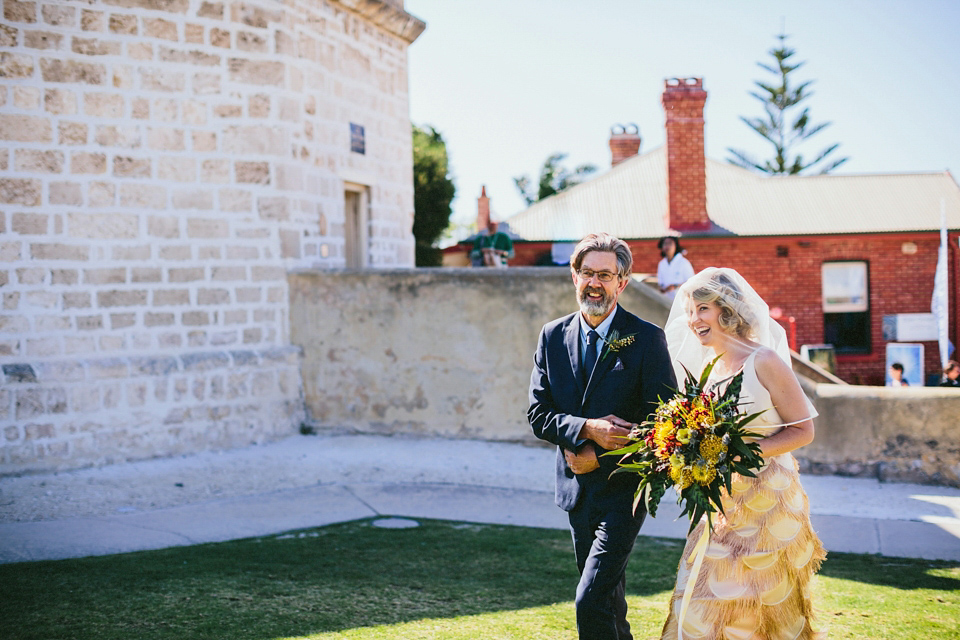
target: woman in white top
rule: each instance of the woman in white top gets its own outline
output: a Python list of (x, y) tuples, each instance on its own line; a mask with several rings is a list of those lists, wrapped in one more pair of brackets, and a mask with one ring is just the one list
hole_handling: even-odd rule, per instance
[(679, 286), (695, 275), (692, 264), (683, 256), (678, 237), (667, 236), (660, 239), (658, 243), (662, 258), (658, 265), (657, 274), (658, 286), (661, 292), (673, 299)]

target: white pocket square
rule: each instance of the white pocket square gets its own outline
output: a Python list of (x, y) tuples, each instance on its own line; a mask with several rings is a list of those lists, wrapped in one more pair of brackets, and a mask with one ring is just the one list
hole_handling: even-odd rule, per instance
[(624, 367), (622, 362), (619, 357), (618, 357), (612, 370), (615, 371), (624, 370)]

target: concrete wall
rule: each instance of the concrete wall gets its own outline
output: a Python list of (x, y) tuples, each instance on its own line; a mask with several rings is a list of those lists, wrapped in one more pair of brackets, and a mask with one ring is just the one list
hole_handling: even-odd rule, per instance
[[(318, 428), (377, 433), (411, 433), (502, 440), (534, 440), (526, 421), (527, 389), (537, 337), (543, 323), (575, 310), (573, 285), (567, 268), (513, 268), (509, 269), (444, 269), (364, 273), (304, 271), (290, 275), (291, 342), (303, 348), (302, 376), (308, 421)], [(855, 475), (960, 486), (960, 392), (936, 389), (892, 389), (814, 383), (802, 380), (819, 411), (816, 442), (796, 453), (806, 472)], [(620, 296), (624, 308), (662, 326), (668, 315), (663, 296), (635, 282)]]
[[(303, 272), (290, 275), (291, 341), (304, 349), (302, 372), (308, 419), (319, 427), (382, 433), (410, 433), (504, 440), (533, 439), (526, 418), (528, 382), (539, 331), (544, 323), (577, 309), (569, 268), (527, 269), (446, 269), (363, 273)], [(658, 293), (634, 284), (620, 297), (625, 308), (662, 325), (667, 316)]]
[[(413, 267), (412, 142), (407, 89), (407, 48), (424, 24), (403, 12), (400, 0), (311, 0), (228, 2), (201, 0), (59, 0), (52, 2), (6, 0), (0, 22), (0, 330), (0, 474), (68, 467), (245, 444), (297, 432), (302, 411), (297, 355), (289, 353), (287, 271), (300, 267), (344, 267), (346, 254), (345, 189), (357, 189), (363, 203), (365, 266)], [(365, 153), (351, 150), (351, 123), (365, 127)]]

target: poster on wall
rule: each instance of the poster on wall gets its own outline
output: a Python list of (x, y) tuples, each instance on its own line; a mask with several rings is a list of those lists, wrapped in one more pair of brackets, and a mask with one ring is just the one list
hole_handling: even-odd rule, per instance
[[(922, 344), (900, 343), (886, 343), (886, 369), (885, 386), (905, 386), (920, 387), (924, 386), (924, 348)], [(901, 365), (903, 369), (900, 375), (894, 367), (895, 363)], [(896, 379), (899, 374), (900, 383), (898, 384)]]

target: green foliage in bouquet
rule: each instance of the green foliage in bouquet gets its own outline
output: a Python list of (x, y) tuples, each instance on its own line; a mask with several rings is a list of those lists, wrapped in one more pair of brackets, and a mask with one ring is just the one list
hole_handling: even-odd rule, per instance
[(721, 392), (720, 388), (726, 380), (707, 388), (707, 380), (720, 355), (706, 366), (698, 379), (684, 367), (686, 374), (685, 387), (666, 402), (661, 399), (651, 419), (634, 428), (629, 436), (630, 444), (603, 455), (622, 455), (619, 467), (614, 473), (635, 473), (642, 476), (634, 498), (634, 512), (642, 500), (651, 517), (655, 517), (658, 504), (669, 486), (674, 486), (684, 508), (682, 514), (690, 517), (690, 532), (705, 514), (712, 529), (712, 513), (723, 513), (721, 489), (731, 492), (732, 474), (753, 477), (764, 464), (759, 444), (749, 439), (762, 437), (744, 427), (763, 412), (748, 414), (740, 410), (739, 403), (743, 373), (736, 373)]

